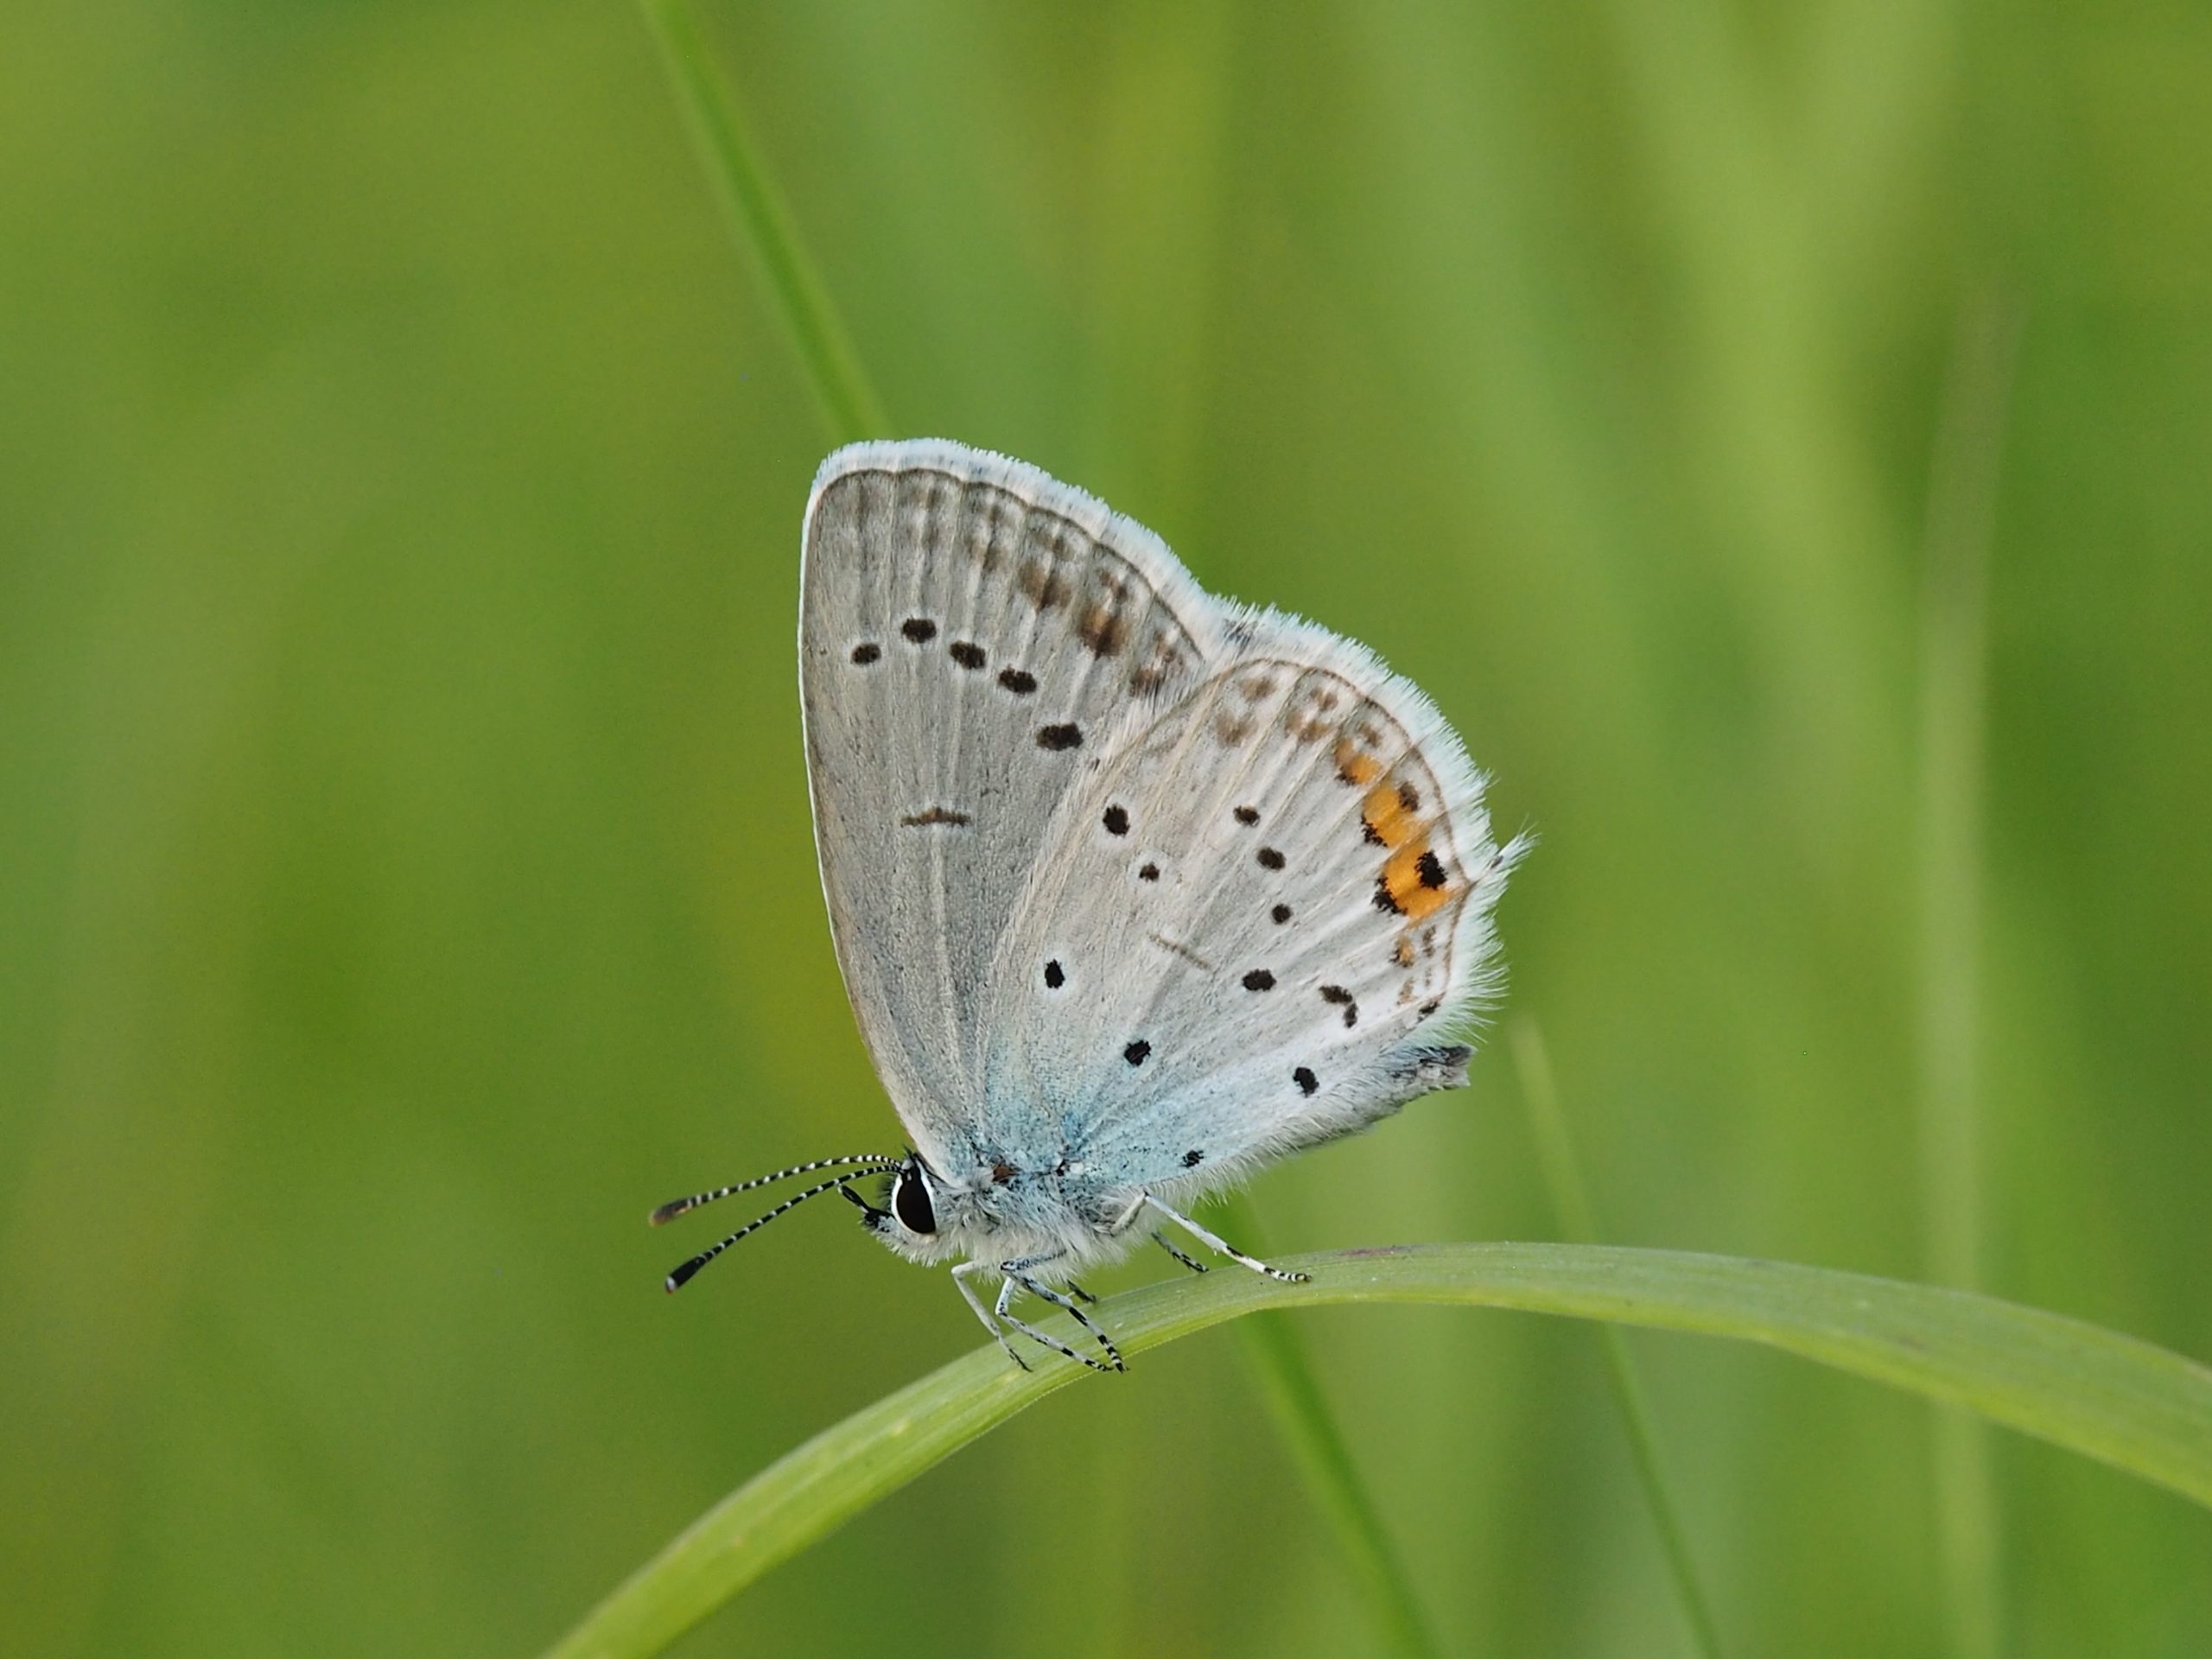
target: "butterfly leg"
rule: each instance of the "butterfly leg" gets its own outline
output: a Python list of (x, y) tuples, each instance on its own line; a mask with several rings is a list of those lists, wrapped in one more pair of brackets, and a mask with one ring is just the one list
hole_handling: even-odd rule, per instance
[[(1013, 1261), (999, 1264), (1005, 1279), (993, 1310), (1000, 1319), (1030, 1338), (1096, 1370), (1127, 1370), (1117, 1350), (1102, 1330), (1071, 1300), (1033, 1277), (1027, 1269), (1050, 1257)], [(1101, 1363), (1078, 1352), (1019, 1319), (1010, 1310), (1016, 1290), (1024, 1290), (1067, 1312), (1103, 1345), (1110, 1363)]]
[[(1013, 1281), (1039, 1299), (1065, 1310), (1096, 1340), (1105, 1353), (1111, 1370), (1126, 1371), (1126, 1365), (1117, 1348), (1105, 1332), (1072, 1300), (1058, 1290), (1024, 1273), (1014, 1275)], [(1090, 1302), (1096, 1300), (1071, 1285), (1069, 1288)]]
[(1245, 1255), (1195, 1221), (1173, 1210), (1154, 1197), (1147, 1195), (1145, 1202), (1160, 1214), (1217, 1253), (1247, 1268), (1285, 1283), (1307, 1282), (1311, 1275), (1281, 1270)]
[(969, 1281), (968, 1275), (982, 1269), (984, 1263), (971, 1261), (961, 1263), (951, 1269), (953, 1281), (973, 1312), (1017, 1366), (1026, 1371), (1031, 1369), (1008, 1338), (1004, 1326), (990, 1312)]
[(1169, 1240), (1164, 1232), (1155, 1230), (1151, 1234), (1153, 1240), (1181, 1264), (1195, 1273), (1203, 1274), (1209, 1270), (1207, 1267), (1183, 1251)]

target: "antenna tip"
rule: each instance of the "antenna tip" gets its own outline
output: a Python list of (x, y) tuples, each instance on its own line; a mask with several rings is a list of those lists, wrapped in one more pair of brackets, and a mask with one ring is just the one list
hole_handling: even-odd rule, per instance
[(679, 1289), (705, 1265), (705, 1258), (695, 1258), (680, 1266), (669, 1274), (664, 1284), (665, 1291), (671, 1294)]
[(649, 1216), (649, 1225), (658, 1227), (684, 1213), (693, 1206), (693, 1198), (684, 1198), (664, 1203), (653, 1210)]

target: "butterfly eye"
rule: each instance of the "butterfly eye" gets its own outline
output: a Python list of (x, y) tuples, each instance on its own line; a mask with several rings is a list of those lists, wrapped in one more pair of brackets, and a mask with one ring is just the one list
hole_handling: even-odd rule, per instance
[(921, 1177), (916, 1173), (902, 1172), (895, 1179), (891, 1196), (892, 1209), (898, 1220), (911, 1232), (924, 1236), (933, 1234), (937, 1224), (932, 1205)]

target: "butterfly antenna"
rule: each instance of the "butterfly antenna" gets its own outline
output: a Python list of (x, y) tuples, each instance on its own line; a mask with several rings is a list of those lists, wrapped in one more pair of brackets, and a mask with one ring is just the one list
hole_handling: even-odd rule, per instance
[[(846, 1166), (864, 1165), (878, 1166), (880, 1171), (896, 1170), (898, 1161), (880, 1154), (830, 1158), (810, 1161), (721, 1188), (669, 1201), (654, 1209), (648, 1221), (656, 1227), (702, 1206), (721, 1198), (822, 1169)], [(855, 1171), (855, 1174), (878, 1173), (878, 1169)]]
[(666, 1278), (665, 1290), (674, 1293), (732, 1245), (810, 1198), (840, 1186), (857, 1174), (895, 1172), (896, 1164), (882, 1164), (874, 1169), (847, 1173), (801, 1192), (675, 1268)]

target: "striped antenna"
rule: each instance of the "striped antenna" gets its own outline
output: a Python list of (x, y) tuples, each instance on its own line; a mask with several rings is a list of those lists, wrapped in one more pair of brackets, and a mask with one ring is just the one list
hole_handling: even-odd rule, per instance
[(874, 1168), (849, 1172), (800, 1192), (671, 1271), (665, 1281), (665, 1289), (672, 1294), (735, 1243), (808, 1199), (843, 1185), (856, 1175), (895, 1173), (899, 1165), (886, 1163)]
[[(878, 1166), (886, 1170), (895, 1170), (899, 1161), (881, 1154), (829, 1158), (804, 1163), (731, 1185), (664, 1203), (652, 1212), (648, 1223), (656, 1227), (699, 1207), (719, 1199), (824, 1168), (857, 1165)], [(855, 1171), (855, 1174), (878, 1173), (874, 1170)]]

